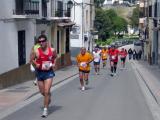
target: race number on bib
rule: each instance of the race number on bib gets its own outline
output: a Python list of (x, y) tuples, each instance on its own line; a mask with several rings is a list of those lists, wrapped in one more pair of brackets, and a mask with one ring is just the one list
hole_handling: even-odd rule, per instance
[(85, 67), (87, 67), (87, 64), (85, 62), (81, 62), (80, 65), (80, 66)]
[(115, 56), (111, 56), (111, 57), (113, 61), (116, 57)]
[(50, 61), (43, 61), (42, 64), (42, 70), (49, 70), (51, 68), (52, 64), (52, 62)]

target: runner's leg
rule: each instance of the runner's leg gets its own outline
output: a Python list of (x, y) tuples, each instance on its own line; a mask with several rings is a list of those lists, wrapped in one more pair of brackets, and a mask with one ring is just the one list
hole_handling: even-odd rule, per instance
[(52, 85), (53, 78), (50, 78), (44, 81), (44, 107), (47, 108), (48, 108), (50, 99), (52, 98), (50, 98), (51, 96), (50, 89)]
[(44, 81), (40, 80), (38, 80), (38, 85), (40, 93), (44, 96)]
[(81, 87), (85, 86), (84, 85), (83, 76), (84, 73), (81, 71), (79, 71), (79, 76)]
[(84, 79), (86, 83), (87, 86), (89, 81), (88, 79), (89, 73), (84, 73)]

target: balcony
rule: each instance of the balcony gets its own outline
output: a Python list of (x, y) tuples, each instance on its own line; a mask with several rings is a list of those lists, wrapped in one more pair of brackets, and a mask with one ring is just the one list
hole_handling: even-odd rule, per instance
[(70, 19), (71, 15), (71, 8), (69, 7), (68, 0), (61, 1), (57, 0), (51, 0), (51, 17), (50, 15), (51, 19), (57, 20), (66, 19)]
[(71, 12), (66, 10), (57, 10), (56, 12), (55, 10), (55, 15), (53, 16), (58, 17), (71, 17)]
[(16, 18), (22, 18), (38, 16), (39, 14), (39, 2), (37, 1), (27, 0), (23, 0), (19, 1), (21, 0), (16, 0), (16, 5), (14, 10), (13, 11), (13, 17)]

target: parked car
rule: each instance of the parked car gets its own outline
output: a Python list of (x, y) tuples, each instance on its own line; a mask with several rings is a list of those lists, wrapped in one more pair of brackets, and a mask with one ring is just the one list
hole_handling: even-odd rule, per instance
[(134, 48), (136, 51), (137, 52), (140, 50), (142, 50), (142, 43), (143, 45), (142, 41), (138, 40), (139, 41), (134, 41), (133, 45), (134, 43)]

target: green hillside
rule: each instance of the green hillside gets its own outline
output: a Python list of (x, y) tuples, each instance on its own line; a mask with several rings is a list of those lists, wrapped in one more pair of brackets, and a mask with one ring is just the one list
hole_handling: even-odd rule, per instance
[(129, 23), (129, 18), (132, 14), (133, 10), (135, 7), (128, 7), (114, 6), (116, 7), (103, 8), (106, 9), (114, 9), (118, 15), (122, 17), (128, 21)]
[(133, 9), (136, 7), (116, 7), (114, 8), (118, 15), (123, 17), (124, 18), (128, 21), (129, 21), (129, 17), (132, 15), (133, 11)]

